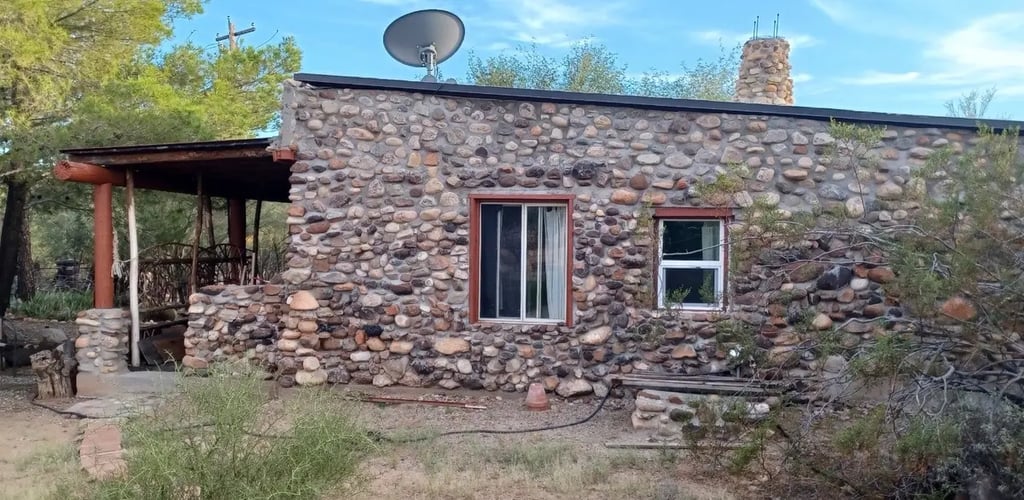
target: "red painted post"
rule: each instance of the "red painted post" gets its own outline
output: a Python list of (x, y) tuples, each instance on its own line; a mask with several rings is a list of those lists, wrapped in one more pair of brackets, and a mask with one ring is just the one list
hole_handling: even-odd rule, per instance
[(114, 304), (114, 286), (112, 273), (113, 261), (113, 233), (112, 210), (112, 183), (94, 185), (93, 195), (94, 213), (94, 308), (112, 308)]

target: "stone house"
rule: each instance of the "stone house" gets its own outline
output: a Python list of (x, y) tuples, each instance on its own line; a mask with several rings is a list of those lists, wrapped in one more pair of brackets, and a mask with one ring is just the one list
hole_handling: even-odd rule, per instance
[[(784, 356), (798, 340), (792, 326), (811, 310), (815, 329), (842, 324), (845, 341), (856, 342), (872, 337), (874, 325), (845, 319), (901, 314), (898, 307), (879, 288), (893, 273), (862, 255), (838, 255), (835, 265), (731, 270), (729, 236), (741, 208), (760, 203), (790, 214), (839, 206), (855, 223), (897, 224), (914, 210), (903, 198), (913, 170), (941, 146), (970, 147), (977, 123), (964, 119), (899, 115), (793, 106), (787, 41), (758, 38), (745, 44), (735, 103), (585, 94), (299, 74), (283, 88), (281, 134), (270, 147), (277, 156), (295, 158), (290, 168), (288, 270), (265, 285), (208, 287), (190, 298), (186, 365), (196, 367), (231, 358), (258, 359), (275, 368), (282, 384), (362, 383), (517, 391), (538, 380), (562, 396), (607, 392), (609, 376), (643, 369), (679, 373), (716, 373), (730, 370), (730, 355), (715, 323), (725, 317), (743, 322), (790, 376), (805, 376), (812, 360)], [(868, 177), (826, 160), (830, 120), (885, 126), (884, 140), (873, 148), (881, 162)], [(744, 170), (742, 189), (726, 195), (700, 191), (735, 166)], [(994, 121), (996, 129), (1021, 125)]]

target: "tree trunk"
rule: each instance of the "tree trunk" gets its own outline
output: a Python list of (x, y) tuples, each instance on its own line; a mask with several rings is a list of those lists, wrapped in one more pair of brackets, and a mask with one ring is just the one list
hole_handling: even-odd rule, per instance
[(24, 300), (29, 300), (36, 294), (38, 273), (36, 271), (32, 257), (31, 234), (31, 227), (29, 223), (27, 211), (23, 211), (22, 230), (19, 236), (18, 255), (17, 288), (16, 292), (19, 299)]
[(74, 396), (71, 376), (72, 366), (66, 363), (60, 349), (41, 351), (30, 356), (31, 366), (37, 380), (37, 399), (59, 399), (70, 398)]
[(18, 255), (24, 228), (25, 216), (29, 187), (24, 181), (8, 178), (4, 182), (7, 188), (7, 196), (2, 229), (0, 233), (0, 317), (5, 314), (10, 304), (13, 283), (19, 269), (19, 260)]

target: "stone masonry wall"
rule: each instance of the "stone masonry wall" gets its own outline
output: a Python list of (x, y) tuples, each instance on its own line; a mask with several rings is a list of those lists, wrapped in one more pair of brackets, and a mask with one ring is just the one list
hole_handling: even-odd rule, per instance
[(75, 340), (76, 356), (79, 371), (96, 374), (106, 374), (128, 371), (128, 362), (130, 327), (130, 316), (127, 309), (90, 309), (80, 312), (75, 321), (78, 328), (78, 335)]
[(790, 75), (791, 67), (789, 60), (790, 43), (782, 38), (754, 38), (744, 43), (738, 79), (735, 85), (735, 100), (741, 102), (783, 105), (794, 105), (793, 82)]
[(188, 328), (185, 333), (186, 354), (182, 365), (195, 369), (205, 369), (210, 362), (245, 359), (260, 362), (265, 361), (269, 351), (273, 349), (278, 332), (278, 326), (287, 310), (283, 288), (279, 285), (267, 284), (263, 285), (215, 285), (204, 287), (190, 297)]
[[(750, 206), (756, 198), (787, 213), (842, 207), (854, 223), (899, 224), (915, 209), (902, 195), (911, 189), (910, 172), (941, 146), (967, 147), (973, 137), (964, 131), (891, 127), (871, 154), (880, 160), (870, 171), (855, 172), (823, 155), (833, 140), (824, 121), (755, 115), (658, 111), (617, 107), (439, 97), (395, 91), (319, 89), (291, 81), (285, 90), (281, 146), (297, 150), (291, 180), (289, 268), (282, 276), (289, 293), (314, 302), (281, 318), (277, 347), (267, 360), (295, 376), (286, 383), (315, 384), (327, 381), (520, 391), (536, 380), (563, 396), (608, 390), (609, 375), (647, 369), (681, 373), (717, 373), (730, 369), (729, 339), (720, 338), (716, 320), (728, 317), (749, 325), (772, 365), (790, 376), (805, 376), (824, 360), (790, 355), (800, 338), (795, 325), (812, 312), (814, 329), (842, 328), (843, 343), (856, 343), (879, 333), (879, 326), (846, 319), (902, 314), (897, 303), (885, 297), (880, 288), (893, 274), (866, 254), (832, 251), (835, 266), (795, 265), (781, 268), (756, 267), (735, 273), (731, 307), (726, 315), (703, 313), (665, 315), (652, 308), (651, 287), (657, 242), (637, 228), (652, 209), (665, 207)], [(474, 324), (469, 321), (469, 194), (573, 194), (574, 249), (572, 291), (574, 325)], [(742, 173), (746, 189), (731, 196), (702, 196), (696, 185), (714, 180), (731, 167)], [(193, 317), (194, 338), (201, 339), (217, 320)], [(820, 253), (829, 242), (807, 242)], [(193, 348), (213, 353), (216, 343)], [(653, 323), (663, 331), (650, 336)]]

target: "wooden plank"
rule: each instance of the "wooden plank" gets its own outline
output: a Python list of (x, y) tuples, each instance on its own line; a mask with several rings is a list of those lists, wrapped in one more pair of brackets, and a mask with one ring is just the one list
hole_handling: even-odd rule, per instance
[(781, 393), (782, 391), (750, 386), (717, 386), (693, 384), (667, 381), (630, 381), (627, 385), (640, 388), (657, 390), (693, 392), (696, 393), (706, 393), (728, 395), (738, 394), (755, 395), (768, 395)]
[(135, 166), (150, 164), (161, 164), (209, 161), (217, 161), (260, 158), (266, 158), (272, 160), (273, 156), (264, 145), (242, 148), (221, 149), (205, 150), (186, 150), (144, 151), (128, 153), (114, 153), (99, 151), (88, 154), (78, 154), (72, 155), (76, 160), (100, 165)]
[(153, 323), (146, 324), (140, 325), (140, 329), (147, 331), (157, 329), (161, 329), (168, 326), (182, 325), (188, 323), (188, 318), (182, 318), (180, 319), (172, 320), (163, 322)]
[(785, 386), (777, 386), (760, 384), (756, 382), (734, 383), (736, 382), (724, 383), (720, 383), (697, 381), (666, 379), (620, 379), (624, 385), (659, 383), (666, 383), (704, 387), (736, 388), (749, 387), (755, 387), (768, 389), (783, 390)]
[(706, 381), (711, 382), (755, 382), (763, 384), (772, 384), (785, 385), (789, 382), (776, 380), (756, 379), (745, 377), (726, 376), (716, 375), (693, 375), (666, 373), (647, 372), (633, 372), (626, 374), (613, 375), (612, 378), (639, 378), (656, 379)]
[(179, 309), (183, 309), (187, 307), (187, 304), (173, 304), (169, 305), (149, 308), (143, 309), (140, 310), (140, 315), (145, 314), (170, 310)]

